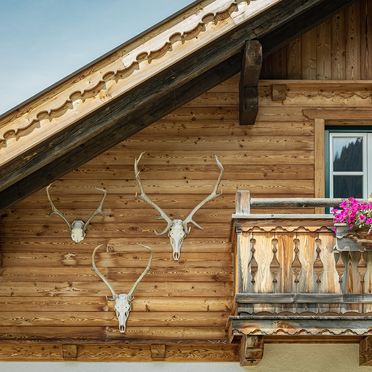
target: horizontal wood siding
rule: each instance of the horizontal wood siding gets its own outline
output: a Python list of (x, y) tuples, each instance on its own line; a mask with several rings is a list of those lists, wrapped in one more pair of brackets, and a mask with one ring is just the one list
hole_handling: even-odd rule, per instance
[[(252, 126), (240, 126), (238, 122), (238, 86), (239, 76), (235, 76), (59, 180), (50, 191), (56, 205), (71, 222), (75, 217), (86, 218), (96, 208), (101, 196), (94, 187), (105, 187), (108, 191), (103, 216), (97, 216), (88, 228), (87, 238), (78, 245), (70, 240), (66, 224), (57, 216), (48, 216), (49, 208), (45, 190), (36, 193), (1, 214), (0, 321), (0, 340), (42, 340), (46, 342), (117, 342), (123, 339), (160, 340), (165, 343), (182, 341), (225, 342), (227, 319), (233, 311), (233, 255), (231, 245), (231, 215), (234, 211), (236, 189), (249, 189), (254, 197), (314, 197), (315, 137), (314, 120), (306, 116), (303, 110), (324, 106), (340, 107), (351, 106), (361, 108), (370, 106), (372, 92), (361, 83), (349, 84), (341, 82), (330, 84), (295, 81), (260, 81), (260, 106), (257, 123)], [(192, 208), (211, 191), (219, 173), (212, 156), (218, 155), (225, 168), (222, 184), (222, 196), (209, 203), (195, 215), (195, 219), (205, 230), (193, 228), (183, 245), (180, 262), (173, 262), (168, 237), (155, 237), (153, 230), (162, 228), (165, 223), (156, 219), (157, 212), (135, 197), (137, 190), (133, 170), (133, 161), (142, 151), (146, 152), (140, 164), (145, 191), (172, 217), (185, 217)], [(99, 243), (108, 244), (112, 253), (103, 252), (97, 253), (97, 265), (112, 282), (118, 292), (126, 292), (146, 265), (148, 256), (137, 248), (137, 243), (149, 244), (153, 249), (154, 255), (151, 270), (138, 287), (125, 336), (119, 333), (112, 302), (107, 300), (108, 290), (91, 269), (91, 252)], [(272, 84), (286, 84), (284, 100), (272, 100)], [(228, 346), (221, 346), (226, 353), (214, 357), (229, 360), (236, 357), (235, 350)], [(286, 213), (288, 209), (261, 209), (260, 213), (279, 212)], [(4, 350), (13, 350), (10, 345), (0, 349), (0, 359), (4, 359)], [(296, 208), (293, 213), (310, 212), (315, 210)], [(293, 45), (293, 53), (299, 54), (299, 46)], [(27, 359), (27, 353), (18, 357)]]
[(261, 77), (263, 79), (286, 79), (353, 80), (365, 80), (372, 79), (372, 4), (370, 0), (356, 0), (350, 5), (341, 10), (330, 19), (315, 27), (264, 59)]

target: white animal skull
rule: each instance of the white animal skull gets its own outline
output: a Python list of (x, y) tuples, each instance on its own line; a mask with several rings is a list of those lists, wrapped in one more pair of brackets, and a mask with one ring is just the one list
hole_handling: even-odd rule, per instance
[(185, 237), (190, 233), (191, 229), (188, 225), (190, 222), (200, 229), (203, 228), (192, 219), (194, 214), (208, 202), (221, 195), (221, 193), (218, 193), (218, 188), (223, 175), (224, 168), (216, 155), (215, 158), (217, 165), (220, 170), (219, 176), (211, 194), (209, 195), (194, 208), (184, 220), (178, 219), (172, 219), (155, 203), (151, 199), (144, 191), (141, 180), (139, 176), (140, 172), (138, 169), (138, 165), (144, 153), (141, 153), (134, 163), (134, 173), (140, 190), (140, 194), (138, 197), (150, 205), (159, 212), (161, 218), (167, 222), (166, 228), (161, 232), (154, 231), (156, 235), (161, 235), (168, 233), (173, 254), (173, 259), (177, 261), (180, 259), (181, 249)]
[(173, 259), (177, 261), (179, 260), (181, 252), (181, 248), (185, 237), (187, 235), (185, 230), (184, 227), (183, 221), (179, 219), (174, 219), (173, 221), (172, 219), (172, 224), (169, 229), (168, 234), (170, 241), (173, 253)]
[(99, 270), (96, 266), (95, 261), (95, 256), (96, 252), (102, 245), (97, 246), (94, 250), (92, 254), (92, 268), (100, 279), (104, 282), (109, 289), (112, 295), (112, 298), (115, 302), (115, 313), (119, 323), (119, 329), (120, 333), (125, 333), (126, 329), (126, 325), (131, 309), (131, 303), (133, 299), (133, 295), (139, 283), (149, 270), (151, 265), (152, 259), (152, 251), (150, 247), (141, 244), (140, 245), (150, 252), (150, 255), (148, 263), (145, 269), (133, 285), (128, 294), (123, 293), (121, 294), (117, 294), (109, 282)]
[(132, 298), (129, 298), (129, 296), (125, 294), (120, 294), (116, 297), (115, 302), (115, 310), (116, 316), (119, 322), (119, 329), (120, 333), (125, 333), (126, 329), (126, 325), (129, 314), (131, 310), (131, 304)]
[(107, 193), (106, 189), (96, 188), (97, 190), (103, 192), (103, 196), (101, 201), (99, 205), (95, 211), (91, 215), (86, 222), (80, 219), (76, 219), (70, 224), (62, 212), (57, 209), (54, 204), (52, 200), (50, 195), (49, 190), (52, 185), (53, 184), (49, 184), (46, 189), (48, 199), (51, 205), (52, 210), (49, 215), (55, 214), (61, 217), (69, 227), (70, 235), (72, 240), (76, 243), (81, 242), (85, 237), (87, 228), (92, 219), (97, 215), (103, 213), (102, 209), (103, 203), (106, 197)]
[(85, 237), (86, 235), (84, 227), (85, 224), (84, 221), (80, 220), (74, 220), (71, 224), (70, 230), (71, 234), (71, 238), (74, 242), (78, 243), (82, 241)]

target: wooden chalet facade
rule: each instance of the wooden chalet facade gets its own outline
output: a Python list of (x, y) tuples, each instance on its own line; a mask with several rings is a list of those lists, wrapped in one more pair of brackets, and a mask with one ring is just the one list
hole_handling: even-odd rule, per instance
[[(329, 130), (360, 134), (367, 141), (372, 130), (372, 2), (368, 0), (201, 0), (0, 117), (0, 360), (19, 361), (227, 361), (250, 365), (261, 361), (265, 343), (360, 343), (360, 365), (372, 365), (372, 251), (334, 254), (335, 238), (323, 206), (257, 203), (257, 198), (321, 198), (332, 196), (329, 165)], [(134, 196), (138, 190), (133, 169), (134, 159), (144, 152), (141, 176), (146, 193), (172, 217), (185, 217), (212, 189), (218, 175), (214, 161), (215, 153), (225, 168), (221, 186), (223, 194), (198, 211), (194, 218), (204, 229), (193, 228), (184, 242), (179, 262), (173, 260), (168, 237), (157, 237), (152, 230), (164, 228), (164, 221), (156, 220), (158, 212)], [(136, 248), (138, 242), (153, 247), (152, 268), (137, 288), (125, 334), (120, 334), (109, 291), (91, 269), (92, 250), (99, 244), (107, 244), (109, 251), (97, 254), (97, 265), (118, 291), (127, 291), (147, 264), (147, 254)], [(108, 193), (103, 207), (104, 215), (96, 217), (88, 227), (86, 239), (77, 244), (71, 240), (65, 223), (56, 216), (48, 216), (50, 208), (44, 187), (55, 180), (51, 190), (56, 205), (71, 220), (88, 216), (101, 200), (95, 187), (104, 187)], [(372, 191), (372, 166), (363, 170), (362, 198)], [(372, 164), (372, 138), (369, 151), (364, 156)]]

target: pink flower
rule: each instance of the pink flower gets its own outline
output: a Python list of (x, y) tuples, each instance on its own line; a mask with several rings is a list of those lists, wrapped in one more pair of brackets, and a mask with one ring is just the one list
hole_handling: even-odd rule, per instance
[(372, 230), (372, 202), (365, 203), (359, 202), (354, 198), (350, 196), (350, 198), (343, 200), (340, 204), (338, 208), (331, 209), (331, 211), (334, 216), (334, 223), (347, 223), (350, 228), (361, 228), (365, 226), (371, 226)]

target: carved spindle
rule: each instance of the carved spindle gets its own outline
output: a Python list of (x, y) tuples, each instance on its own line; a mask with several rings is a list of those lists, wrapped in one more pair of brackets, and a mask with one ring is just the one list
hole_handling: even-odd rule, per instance
[[(360, 276), (360, 280), (361, 288), (360, 293), (363, 294), (364, 294), (365, 276), (367, 269), (367, 263), (365, 259), (365, 252), (361, 252), (359, 261), (358, 262), (357, 269)], [(364, 305), (362, 302), (361, 307), (361, 312), (364, 313)]]
[(321, 278), (322, 273), (324, 268), (324, 266), (322, 262), (320, 257), (321, 249), (321, 241), (318, 236), (318, 238), (315, 240), (316, 248), (316, 253), (317, 255), (313, 265), (314, 272), (316, 276), (316, 280), (318, 292), (320, 292)]
[(365, 259), (365, 252), (361, 252), (359, 261), (357, 266), (358, 272), (360, 276), (361, 289), (361, 293), (364, 293), (365, 273), (366, 275), (367, 267), (367, 263)]
[[(316, 250), (316, 258), (313, 265), (313, 269), (315, 274), (316, 283), (317, 291), (322, 293), (321, 288), (321, 279), (324, 268), (324, 266), (322, 262), (320, 257), (321, 249), (321, 241), (319, 237), (318, 236), (315, 240)], [(317, 312), (319, 313), (321, 309), (322, 305), (318, 304), (317, 305)]]
[[(341, 253), (335, 253), (336, 270), (339, 278), (340, 289), (343, 294), (344, 291), (344, 275), (346, 268), (343, 258), (343, 254)], [(339, 308), (339, 312), (342, 313), (343, 311), (344, 306), (340, 303)]]
[(338, 274), (341, 291), (343, 291), (343, 279), (346, 268), (345, 265), (342, 255), (342, 253), (336, 253), (336, 270)]
[(250, 241), (251, 245), (251, 259), (249, 263), (250, 272), (251, 274), (252, 292), (255, 292), (255, 288), (254, 290), (255, 284), (255, 276), (258, 270), (258, 264), (256, 260), (254, 255), (255, 253), (255, 245), (256, 241), (253, 237)]
[(280, 264), (277, 258), (278, 244), (278, 239), (274, 238), (273, 240), (272, 238), (272, 248), (273, 256), (272, 260), (270, 264), (270, 270), (272, 275), (273, 281), (272, 279), (273, 285), (273, 292), (275, 293), (279, 292), (278, 289), (279, 288), (278, 283), (278, 279), (280, 271)]
[(292, 262), (291, 267), (294, 279), (294, 292), (298, 294), (298, 289), (299, 279), (302, 267), (302, 265), (299, 259), (299, 244), (300, 242), (298, 238), (293, 239), (294, 247), (294, 254), (295, 256)]
[(353, 256), (351, 252), (347, 252), (346, 271), (346, 293), (353, 293), (354, 291), (354, 284), (353, 265)]

